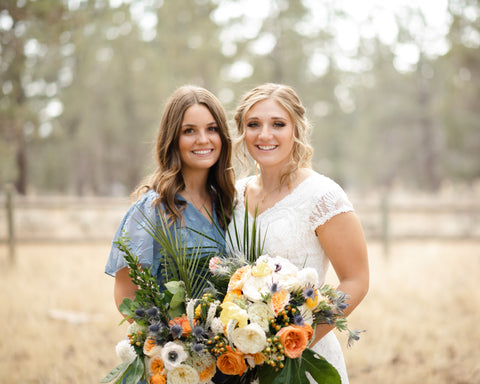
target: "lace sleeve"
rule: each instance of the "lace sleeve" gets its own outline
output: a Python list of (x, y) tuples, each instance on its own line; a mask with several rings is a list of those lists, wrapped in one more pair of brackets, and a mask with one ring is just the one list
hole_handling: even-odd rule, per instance
[(317, 227), (324, 224), (335, 215), (346, 212), (353, 211), (354, 209), (346, 194), (340, 186), (334, 182), (330, 180), (332, 184), (328, 188), (318, 195), (314, 196), (314, 206), (309, 218), (309, 222), (312, 230), (315, 231)]

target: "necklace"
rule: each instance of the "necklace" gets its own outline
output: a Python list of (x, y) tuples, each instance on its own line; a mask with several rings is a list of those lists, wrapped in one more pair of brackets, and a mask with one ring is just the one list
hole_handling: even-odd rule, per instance
[(279, 189), (283, 186), (283, 182), (282, 182), (276, 186), (276, 187), (269, 191), (265, 193), (263, 193), (263, 185), (262, 188), (262, 192), (263, 196), (259, 201), (259, 203), (264, 203), (266, 197), (272, 193)]
[(184, 198), (194, 206), (200, 213), (204, 214), (204, 211), (210, 212), (209, 208), (211, 204), (211, 200), (209, 198), (205, 199), (199, 198), (200, 202), (196, 199), (195, 199), (193, 195), (188, 193), (184, 193)]

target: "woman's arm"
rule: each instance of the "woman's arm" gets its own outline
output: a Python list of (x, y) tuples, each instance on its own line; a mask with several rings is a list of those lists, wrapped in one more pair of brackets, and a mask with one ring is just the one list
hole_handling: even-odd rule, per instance
[(130, 275), (129, 277), (130, 268), (126, 267), (120, 270), (116, 273), (114, 287), (114, 300), (118, 309), (124, 298), (129, 298), (132, 300), (134, 300), (136, 292), (138, 288), (132, 281)]
[[(369, 288), (369, 274), (368, 259), (366, 243), (361, 225), (359, 220), (355, 213), (351, 212), (336, 215), (321, 226), (317, 227), (316, 232), (318, 239), (326, 255), (329, 259), (337, 275), (339, 282), (337, 289), (347, 294), (350, 298), (347, 300), (348, 306), (344, 311), (345, 316), (348, 316), (353, 310), (364, 298)], [(316, 328), (314, 338), (309, 346), (312, 346), (327, 333), (334, 328), (329, 325), (319, 324)]]

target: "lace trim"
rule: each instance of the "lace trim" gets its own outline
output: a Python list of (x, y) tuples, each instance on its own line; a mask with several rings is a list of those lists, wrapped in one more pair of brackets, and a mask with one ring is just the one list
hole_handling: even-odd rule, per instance
[(315, 231), (317, 227), (324, 224), (333, 217), (341, 213), (349, 212), (354, 210), (353, 206), (344, 191), (337, 184), (333, 184), (334, 188), (329, 190), (320, 196), (316, 198), (314, 210), (313, 211), (309, 218), (309, 222), (313, 231)]

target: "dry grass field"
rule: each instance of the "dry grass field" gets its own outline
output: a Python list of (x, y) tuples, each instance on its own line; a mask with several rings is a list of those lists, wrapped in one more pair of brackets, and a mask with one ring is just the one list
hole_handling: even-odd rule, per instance
[[(354, 347), (344, 350), (352, 384), (418, 384), (469, 384), (480, 383), (480, 242), (450, 242), (416, 241), (392, 244), (389, 257), (385, 258), (379, 243), (369, 243), (371, 271), (371, 289), (366, 299), (350, 318), (350, 326), (368, 330)], [(9, 266), (6, 246), (0, 246), (0, 329), (2, 335), (0, 345), (0, 383), (44, 383), (53, 384), (76, 383), (86, 384), (96, 383), (118, 362), (113, 348), (124, 335), (125, 325), (118, 326), (120, 316), (114, 307), (112, 296), (113, 279), (102, 273), (109, 245), (28, 244), (19, 246), (15, 265)], [(339, 335), (342, 345), (346, 345), (346, 337)]]

